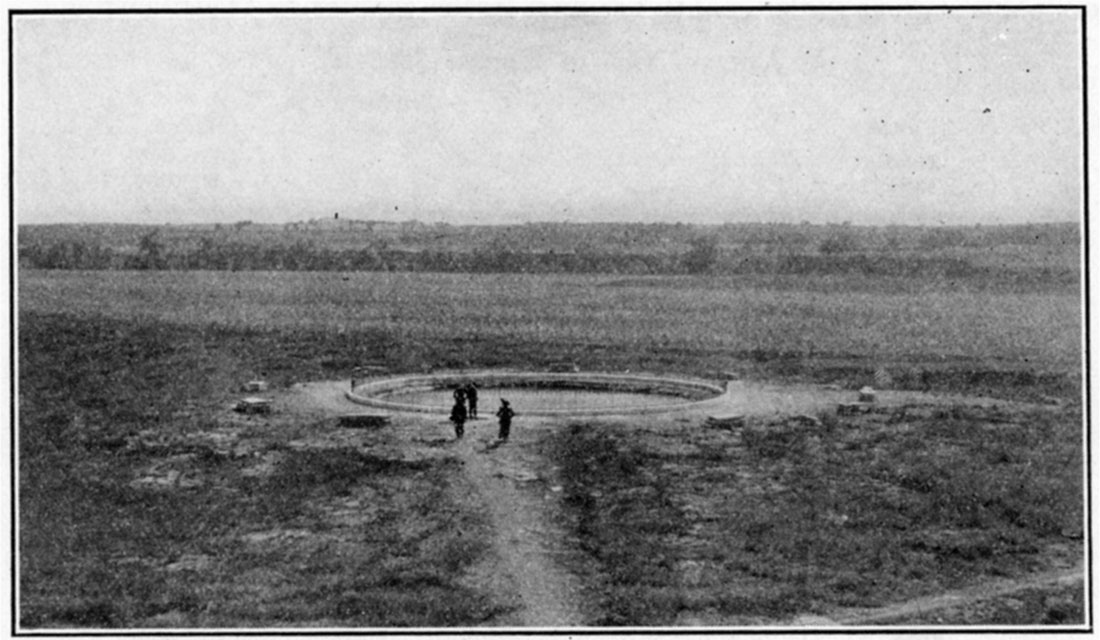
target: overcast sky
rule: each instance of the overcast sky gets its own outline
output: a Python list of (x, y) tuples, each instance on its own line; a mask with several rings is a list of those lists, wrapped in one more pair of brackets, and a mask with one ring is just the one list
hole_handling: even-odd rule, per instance
[(1083, 170), (1080, 16), (1076, 10), (923, 11), (316, 14), (17, 16), (14, 22), (16, 219), (20, 222), (282, 222), (324, 217), (489, 223), (536, 221), (753, 221), (948, 224), (1081, 220)]

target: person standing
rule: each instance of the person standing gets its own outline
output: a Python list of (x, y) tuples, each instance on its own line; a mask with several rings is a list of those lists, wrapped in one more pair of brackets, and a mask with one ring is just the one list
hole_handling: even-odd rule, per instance
[(465, 394), (468, 406), (468, 416), (470, 420), (477, 419), (478, 415), (477, 414), (478, 394), (476, 386), (472, 381), (465, 386)]
[(454, 425), (455, 435), (456, 439), (461, 439), (464, 434), (464, 426), (467, 416), (465, 405), (457, 400), (452, 409), (450, 419)]
[(499, 420), (499, 432), (498, 436), (501, 441), (507, 441), (510, 434), (511, 421), (515, 414), (508, 401), (502, 398), (500, 407), (496, 413)]

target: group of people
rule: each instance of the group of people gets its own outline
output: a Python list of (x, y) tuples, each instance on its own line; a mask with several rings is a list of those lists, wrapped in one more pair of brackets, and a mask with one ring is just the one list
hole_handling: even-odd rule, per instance
[(461, 409), (467, 419), (477, 419), (478, 393), (477, 386), (471, 382), (455, 388), (453, 394), (455, 402), (455, 409)]
[[(454, 391), (455, 404), (452, 408), (450, 419), (454, 425), (456, 439), (462, 438), (464, 434), (464, 426), (467, 419), (477, 419), (478, 393), (476, 385), (471, 382), (458, 387)], [(499, 431), (498, 436), (501, 441), (506, 441), (509, 436), (512, 417), (515, 415), (508, 401), (502, 398), (500, 407), (496, 413), (499, 421)]]

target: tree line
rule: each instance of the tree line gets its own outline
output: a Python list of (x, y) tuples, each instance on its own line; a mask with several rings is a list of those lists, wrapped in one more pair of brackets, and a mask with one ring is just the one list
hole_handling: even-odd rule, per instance
[(413, 250), (374, 245), (348, 249), (320, 246), (305, 241), (288, 244), (267, 244), (201, 239), (193, 246), (171, 246), (151, 234), (143, 236), (135, 250), (119, 249), (73, 239), (23, 244), (19, 249), (19, 262), (24, 268), (86, 270), (210, 270), (233, 271), (285, 270), (292, 271), (394, 271), (504, 273), (615, 273), (662, 274), (704, 272), (712, 268), (716, 258), (716, 248), (711, 244), (690, 250), (686, 254), (614, 253), (585, 249), (573, 252), (539, 251), (515, 251), (499, 243), (466, 251), (440, 250)]
[(85, 270), (341, 271), (389, 271), (422, 272), (668, 275), (703, 274), (728, 275), (762, 274), (785, 275), (844, 275), (938, 278), (1006, 277), (1075, 285), (1077, 270), (1047, 266), (1013, 269), (981, 266), (964, 257), (926, 252), (869, 250), (849, 237), (828, 236), (815, 247), (796, 247), (787, 251), (758, 251), (728, 250), (714, 238), (697, 237), (679, 251), (607, 251), (590, 244), (572, 251), (513, 250), (507, 242), (492, 242), (464, 251), (455, 250), (394, 248), (374, 243), (355, 248), (332, 247), (301, 240), (286, 244), (243, 242), (203, 236), (194, 241), (169, 243), (154, 231), (141, 236), (135, 248), (111, 247), (75, 239), (28, 242), (19, 247), (19, 262), (23, 268)]

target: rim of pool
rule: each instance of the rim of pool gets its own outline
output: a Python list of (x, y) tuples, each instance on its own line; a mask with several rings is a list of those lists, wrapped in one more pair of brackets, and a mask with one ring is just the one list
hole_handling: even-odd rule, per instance
[[(394, 412), (449, 414), (451, 402), (442, 394), (467, 383), (474, 383), (478, 386), (481, 411), (487, 418), (494, 413), (501, 397), (507, 398), (518, 415), (543, 417), (646, 414), (677, 412), (712, 404), (729, 393), (726, 383), (655, 375), (632, 374), (477, 371), (391, 377), (363, 381), (346, 392), (346, 397), (357, 404)], [(536, 393), (552, 394), (565, 391), (574, 395), (569, 409), (551, 408), (514, 401), (509, 395)], [(594, 397), (591, 405), (587, 407), (579, 394), (611, 394), (612, 402), (600, 402)]]

